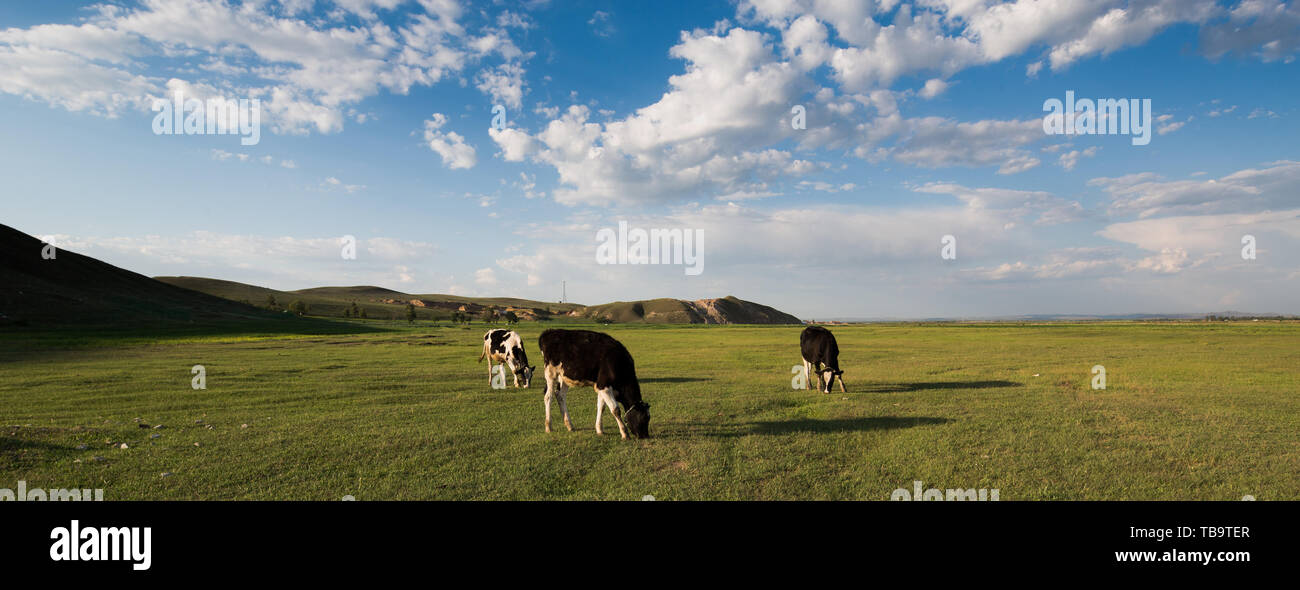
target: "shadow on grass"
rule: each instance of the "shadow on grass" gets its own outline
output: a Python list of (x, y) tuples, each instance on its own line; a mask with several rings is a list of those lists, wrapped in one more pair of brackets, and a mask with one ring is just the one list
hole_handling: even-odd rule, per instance
[(362, 334), (391, 331), (390, 327), (353, 322), (334, 321), (320, 318), (286, 317), (285, 318), (249, 319), (227, 321), (169, 322), (126, 321), (119, 323), (80, 325), (57, 325), (34, 327), (9, 325), (0, 328), (0, 353), (6, 353), (0, 360), (37, 357), (47, 354), (57, 354), (65, 350), (86, 347), (145, 344), (160, 340), (214, 337), (329, 335)]
[(73, 447), (53, 444), (48, 442), (29, 440), (7, 437), (0, 437), (0, 453), (28, 450), (39, 450), (69, 453), (77, 451)]
[(641, 383), (676, 383), (699, 382), (709, 381), (711, 379), (690, 377), (659, 377), (657, 378), (641, 378), (637, 380)]
[(870, 384), (861, 387), (857, 390), (868, 393), (885, 393), (959, 389), (975, 389), (1021, 387), (1023, 383), (1000, 380), (989, 380), (985, 381), (953, 382), (926, 382), (904, 383)]
[(952, 423), (952, 419), (936, 417), (907, 417), (880, 416), (874, 417), (830, 419), (798, 419), (782, 421), (763, 421), (733, 424), (689, 424), (689, 436), (707, 436), (723, 438), (730, 438), (754, 435), (782, 435), (800, 433), (839, 433), (902, 429), (920, 426), (941, 425)]

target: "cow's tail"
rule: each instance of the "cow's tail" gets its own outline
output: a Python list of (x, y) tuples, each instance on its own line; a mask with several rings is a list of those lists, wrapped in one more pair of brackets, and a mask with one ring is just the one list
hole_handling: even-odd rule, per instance
[(489, 347), (489, 342), (485, 339), (482, 352), (478, 360), (481, 363), (487, 355)]

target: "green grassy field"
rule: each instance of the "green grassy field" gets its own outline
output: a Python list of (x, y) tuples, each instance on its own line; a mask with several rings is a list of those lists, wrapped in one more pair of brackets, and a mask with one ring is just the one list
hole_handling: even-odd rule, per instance
[[(609, 416), (604, 437), (594, 434), (595, 394), (588, 388), (572, 390), (569, 399), (576, 432), (542, 432), (542, 379), (529, 389), (490, 390), (486, 367), (476, 362), (484, 329), (371, 322), (372, 331), (305, 334), (165, 334), (130, 339), (0, 334), (0, 487), (103, 488), (106, 499), (415, 499), (703, 499), (885, 499), (919, 479), (926, 487), (999, 489), (1001, 500), (1237, 500), (1248, 493), (1261, 500), (1300, 499), (1300, 325), (1292, 323), (1177, 324), (875, 325), (835, 327), (849, 393), (791, 390), (791, 366), (798, 364), (798, 326), (605, 326), (633, 352), (652, 417), (652, 439), (621, 441)], [(545, 323), (518, 326), (534, 364), (541, 365), (536, 339)], [(1108, 371), (1105, 391), (1090, 388), (1091, 368), (1100, 363)], [(191, 366), (206, 366), (207, 390), (191, 390)]]

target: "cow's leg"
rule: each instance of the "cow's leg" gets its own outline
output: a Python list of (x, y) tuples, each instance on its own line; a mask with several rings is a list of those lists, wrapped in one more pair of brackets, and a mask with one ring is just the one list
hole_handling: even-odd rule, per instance
[(491, 356), (489, 355), (487, 358), (487, 364), (489, 377), (489, 381), (490, 385), (493, 375), (493, 368)]
[(609, 408), (614, 418), (622, 439), (627, 439), (628, 435), (618, 407), (614, 397), (614, 393), (611, 387), (604, 390), (597, 390), (598, 401), (606, 404)]
[(561, 381), (559, 391), (559, 403), (566, 429), (571, 432), (574, 430), (568, 413), (566, 400), (569, 387)]
[(545, 432), (551, 432), (551, 402), (558, 385), (558, 381), (551, 365), (547, 365), (544, 370), (545, 388), (544, 400), (545, 414)]
[(825, 377), (822, 370), (820, 361), (813, 364), (814, 371), (817, 377), (818, 383), (818, 391), (821, 392), (825, 391), (826, 389)]
[(847, 393), (844, 383), (843, 376), (839, 374), (839, 385), (841, 389), (842, 393)]
[(814, 368), (811, 363), (804, 359), (803, 363), (805, 376), (805, 389), (812, 390), (811, 381), (814, 375)]
[(603, 429), (602, 425), (603, 413), (605, 405), (603, 398), (598, 389), (596, 399), (596, 407), (595, 430), (596, 434), (603, 435)]
[(517, 373), (513, 373), (514, 369), (514, 367), (510, 366), (508, 362), (507, 366), (512, 370), (512, 373), (514, 377), (514, 387), (519, 388), (518, 374)]
[(623, 439), (628, 439), (627, 433), (621, 412), (617, 403), (615, 401), (612, 406), (612, 412), (618, 425), (619, 425), (621, 434)]
[(551, 431), (551, 404), (553, 396), (553, 387), (552, 382), (548, 375), (546, 386), (546, 391), (544, 395), (545, 421), (545, 432), (550, 433)]

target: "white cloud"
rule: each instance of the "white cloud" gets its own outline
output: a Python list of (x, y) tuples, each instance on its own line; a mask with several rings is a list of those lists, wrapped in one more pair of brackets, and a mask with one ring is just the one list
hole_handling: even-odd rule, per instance
[(1061, 167), (1066, 170), (1073, 170), (1082, 158), (1089, 158), (1095, 156), (1099, 148), (1095, 146), (1080, 150), (1073, 150), (1062, 153), (1059, 157), (1058, 162)]
[(521, 108), (525, 85), (523, 78), (524, 71), (523, 67), (515, 63), (507, 63), (494, 68), (480, 71), (477, 78), (477, 88), (492, 98), (495, 104), (501, 104), (512, 109), (517, 109)]
[(946, 194), (957, 198), (973, 211), (997, 211), (1003, 218), (1005, 223), (1013, 223), (1027, 217), (1033, 217), (1035, 224), (1048, 225), (1071, 222), (1081, 219), (1083, 214), (1082, 206), (1076, 201), (1070, 201), (1043, 191), (1032, 191), (998, 188), (971, 188), (951, 183), (932, 182), (913, 188), (916, 192), (932, 194)]
[(1270, 163), (1261, 168), (1245, 169), (1216, 179), (1200, 180), (1160, 181), (1150, 175), (1115, 178), (1099, 178), (1091, 180), (1089, 184), (1100, 187), (1111, 195), (1110, 211), (1115, 215), (1136, 214), (1142, 218), (1160, 215), (1233, 213), (1288, 209), (1296, 206), (1300, 201), (1300, 162), (1284, 161)]
[(341, 236), (327, 237), (266, 236), (196, 231), (184, 235), (126, 237), (68, 236), (60, 240), (61, 247), (101, 259), (113, 264), (154, 275), (209, 276), (283, 289), (290, 289), (341, 284), (365, 284), (390, 285), (408, 282), (415, 272), (411, 269), (425, 266), (438, 254), (438, 248), (431, 243), (384, 237), (358, 237), (355, 260), (343, 260)]
[(1243, 0), (1230, 10), (1227, 19), (1204, 28), (1200, 32), (1201, 51), (1209, 57), (1215, 59), (1234, 54), (1255, 57), (1265, 62), (1280, 61), (1288, 63), (1293, 62), (1300, 47), (1300, 5), (1274, 0)]
[[(351, 106), (382, 91), (405, 95), (413, 86), (430, 86), (479, 62), (486, 66), (479, 86), (494, 99), (512, 101), (522, 90), (520, 60), (527, 59), (502, 30), (487, 28), (477, 37), (457, 22), (463, 11), (454, 0), (422, 0), (416, 10), (396, 13), (405, 4), (399, 0), (343, 0), (335, 4), (344, 12), (360, 16), (362, 23), (343, 22), (330, 13), (324, 18), (308, 18), (308, 2), (231, 4), (223, 0), (145, 0), (129, 8), (101, 4), (80, 26), (52, 24), (0, 30), (0, 91), (46, 102), (73, 111), (85, 111), (112, 117), (133, 110), (147, 110), (151, 97), (164, 94), (167, 80), (201, 62), (211, 94), (261, 99), (265, 122), (279, 133), (335, 132), (342, 129), (344, 116)], [(502, 63), (486, 65), (490, 55), (498, 56)], [(180, 80), (198, 89), (196, 80)]]
[(936, 97), (946, 91), (949, 85), (947, 82), (941, 79), (936, 78), (928, 80), (918, 94), (924, 98), (928, 99)]
[(597, 10), (592, 15), (587, 23), (591, 29), (592, 33), (600, 37), (609, 37), (617, 31), (611, 21), (611, 14), (605, 11)]
[(1158, 135), (1163, 135), (1177, 131), (1183, 127), (1191, 119), (1182, 121), (1164, 120), (1157, 122), (1156, 131)]
[(448, 122), (446, 116), (440, 113), (433, 113), (432, 118), (425, 121), (424, 138), (431, 150), (440, 156), (445, 166), (451, 169), (469, 169), (474, 167), (477, 161), (475, 148), (465, 142), (464, 137), (453, 131), (442, 131), (442, 127)]
[[(1111, 224), (1100, 230), (1099, 235), (1109, 239), (1134, 245), (1144, 250), (1158, 253), (1183, 251), (1199, 256), (1210, 254), (1229, 254), (1238, 260), (1242, 235), (1259, 235), (1270, 233), (1295, 239), (1300, 238), (1300, 208), (1279, 211), (1206, 215), (1187, 215), (1136, 220)], [(1274, 247), (1275, 253), (1284, 254), (1288, 250)]]
[(1023, 146), (1044, 139), (1041, 119), (1013, 120), (990, 120), (963, 122), (937, 117), (925, 117), (913, 119), (895, 119), (895, 123), (906, 133), (902, 140), (883, 152), (904, 163), (930, 168), (956, 166), (984, 167), (997, 165), (999, 174), (1014, 174), (1040, 165), (1040, 160), (1024, 150)]
[(488, 287), (496, 286), (498, 282), (494, 269), (490, 268), (482, 268), (475, 271), (475, 283), (481, 286)]
[(365, 189), (365, 185), (346, 184), (337, 178), (332, 176), (330, 177), (326, 177), (321, 184), (321, 187), (326, 190), (342, 190), (350, 194)]
[(492, 126), (489, 130), (489, 136), (501, 149), (501, 155), (506, 161), (517, 162), (523, 161), (536, 151), (536, 143), (532, 136), (521, 130), (513, 128), (498, 129)]

